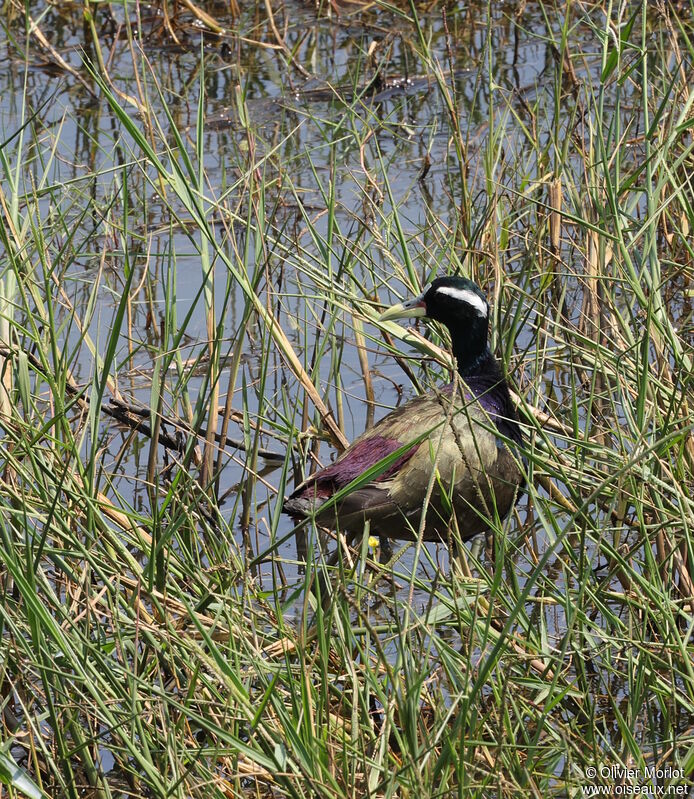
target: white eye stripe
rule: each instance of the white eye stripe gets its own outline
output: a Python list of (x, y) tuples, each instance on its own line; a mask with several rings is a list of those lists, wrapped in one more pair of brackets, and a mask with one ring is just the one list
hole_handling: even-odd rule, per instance
[(466, 303), (474, 308), (479, 316), (486, 317), (488, 312), (487, 302), (474, 292), (468, 289), (460, 289), (453, 287), (448, 287), (444, 286), (436, 289), (437, 293), (444, 294), (458, 300)]

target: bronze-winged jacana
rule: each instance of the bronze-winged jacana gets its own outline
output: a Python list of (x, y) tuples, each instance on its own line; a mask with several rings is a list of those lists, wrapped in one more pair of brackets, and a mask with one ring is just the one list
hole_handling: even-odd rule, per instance
[[(459, 277), (441, 277), (430, 283), (418, 297), (389, 308), (378, 321), (418, 317), (439, 321), (448, 328), (460, 381), (455, 381), (437, 392), (419, 396), (390, 413), (353, 442), (334, 463), (306, 479), (284, 503), (284, 509), (295, 521), (313, 515), (319, 524), (355, 534), (363, 532), (365, 521), (370, 521), (370, 534), (393, 539), (412, 539), (418, 536), (425, 504), (426, 512), (422, 535), (425, 540), (448, 540), (454, 515), (462, 541), (491, 528), (512, 509), (524, 480), (519, 456), (512, 451), (523, 439), (504, 374), (488, 346), (489, 305), (483, 293), (472, 281)], [(371, 468), (372, 476), (356, 483), (354, 489), (334, 502), (325, 503)]]

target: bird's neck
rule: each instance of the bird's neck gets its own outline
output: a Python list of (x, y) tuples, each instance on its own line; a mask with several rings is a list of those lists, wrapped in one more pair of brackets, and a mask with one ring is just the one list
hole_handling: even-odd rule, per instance
[(473, 349), (470, 343), (474, 338), (457, 338), (452, 336), (453, 352), (456, 359), (458, 371), (472, 393), (482, 405), (491, 413), (500, 432), (517, 443), (522, 443), (522, 434), (503, 368), (492, 354), (486, 342), (486, 337), (476, 339), (483, 341), (483, 346)]
[(471, 346), (470, 339), (466, 340), (460, 337), (452, 337), (452, 347), (459, 374), (464, 378), (480, 374), (494, 372), (499, 369), (498, 364), (484, 339), (481, 345)]

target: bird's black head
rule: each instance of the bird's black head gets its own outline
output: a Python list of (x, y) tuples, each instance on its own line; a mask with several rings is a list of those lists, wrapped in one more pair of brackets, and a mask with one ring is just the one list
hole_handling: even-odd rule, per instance
[(487, 331), (489, 308), (486, 298), (477, 285), (468, 279), (460, 277), (441, 277), (433, 281), (423, 292), (418, 299), (422, 302), (426, 311), (426, 316), (445, 325), (450, 329), (465, 327), (483, 328), (485, 343)]
[(488, 355), (487, 343), (489, 306), (484, 295), (475, 283), (465, 278), (453, 276), (438, 278), (428, 285), (419, 296), (389, 309), (381, 316), (381, 320), (414, 317), (426, 317), (444, 324), (450, 332), (453, 351), (461, 374), (466, 374), (475, 369), (477, 364)]

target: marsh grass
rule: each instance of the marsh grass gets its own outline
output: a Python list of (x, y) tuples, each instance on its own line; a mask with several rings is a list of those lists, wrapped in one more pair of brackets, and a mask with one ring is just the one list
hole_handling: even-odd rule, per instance
[[(159, 16), (143, 19), (139, 4), (113, 14), (120, 34), (107, 47), (105, 7), (90, 3), (83, 29), (73, 8), (61, 12), (84, 50), (81, 64), (42, 31), (52, 11), (29, 5), (6, 20), (12, 57), (27, 66), (41, 55), (98, 100), (89, 113), (51, 116), (26, 73), (0, 147), (2, 513), (0, 517), (0, 701), (2, 705), (0, 776), (11, 796), (577, 796), (589, 784), (690, 785), (694, 762), (692, 415), (692, 25), (688, 9), (649, 5), (527, 4), (525, 11), (424, 9), (413, 3), (343, 10), (321, 5), (305, 31), (288, 8), (223, 9), (162, 3)], [(487, 548), (472, 546), (450, 561), (442, 548), (404, 545), (382, 564), (363, 541), (357, 552), (307, 526), (297, 546), (280, 502), (291, 486), (400, 398), (446, 379), (450, 364), (440, 332), (375, 323), (382, 307), (444, 271), (470, 274), (491, 293), (494, 347), (509, 371), (526, 430), (527, 494)], [(312, 82), (306, 93), (277, 95), (269, 115), (261, 100), (270, 85), (295, 87), (322, 62), (320, 45), (347, 21), (360, 29), (340, 81)], [(209, 94), (229, 69), (235, 91), (223, 111), (221, 164), (212, 159)], [(187, 44), (192, 74), (178, 84), (152, 49)], [(373, 96), (403, 64), (416, 81), (377, 101)], [(531, 80), (518, 41), (547, 58)], [(229, 65), (210, 47), (212, 32), (235, 54)], [(134, 69), (128, 78), (112, 61), (121, 47)], [(66, 131), (91, 144), (77, 152)]]

